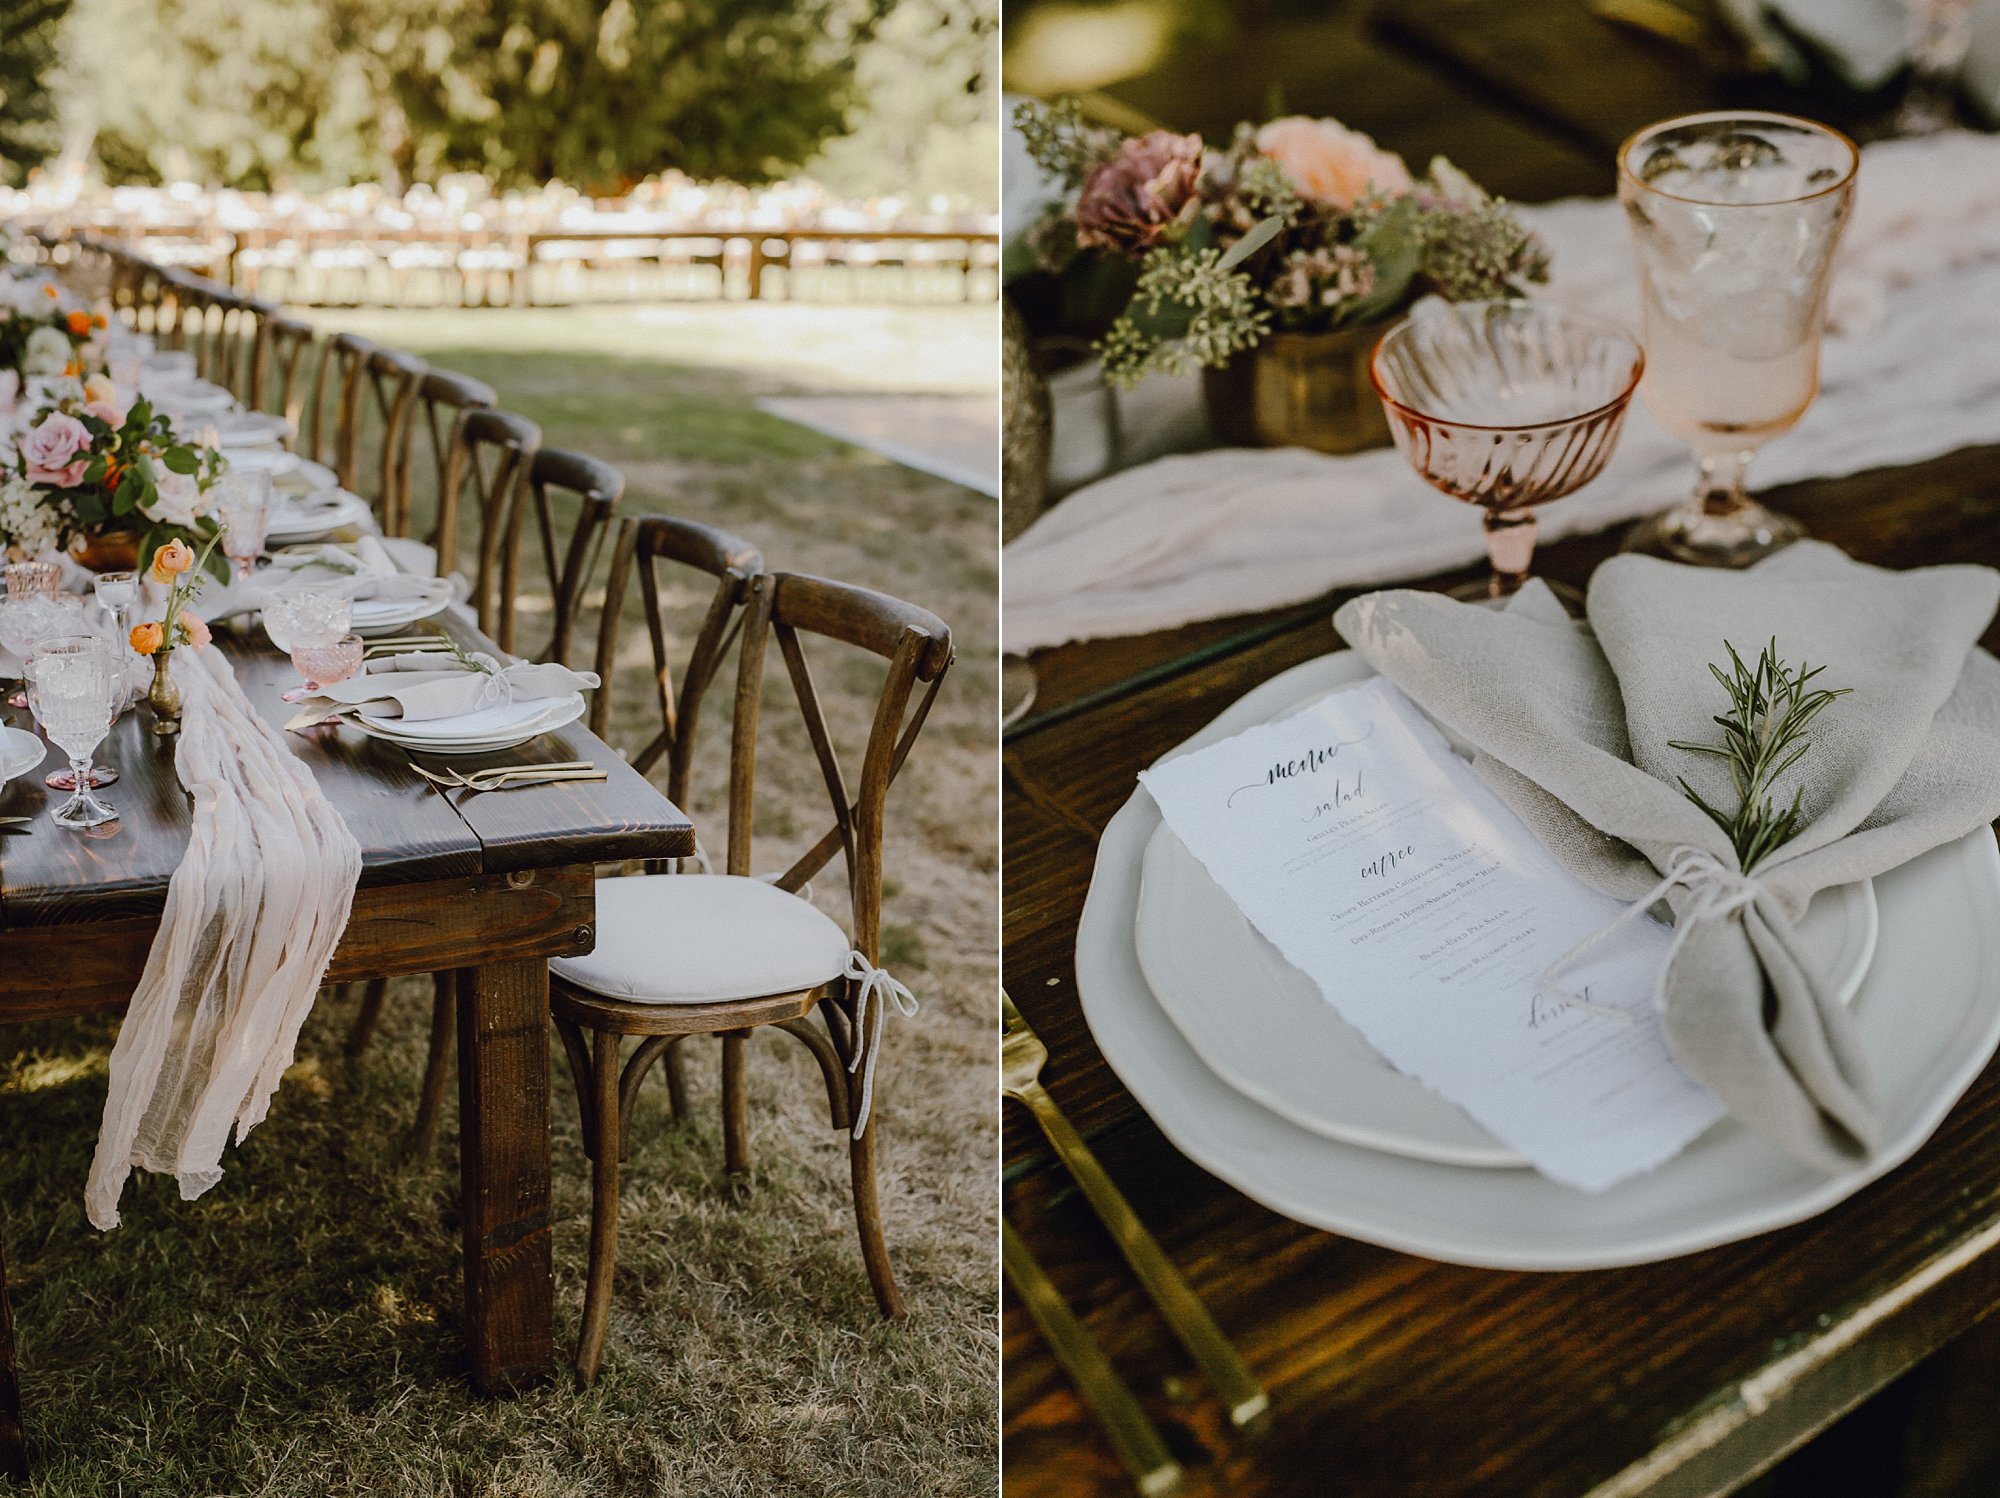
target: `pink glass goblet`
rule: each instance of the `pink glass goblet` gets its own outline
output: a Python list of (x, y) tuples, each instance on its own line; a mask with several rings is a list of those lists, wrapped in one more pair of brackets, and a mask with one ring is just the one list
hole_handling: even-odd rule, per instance
[(296, 641), (290, 651), (292, 664), (304, 679), (307, 692), (313, 693), (351, 678), (361, 667), (364, 657), (364, 642), (358, 634), (350, 633), (336, 640), (324, 641)]
[(1595, 478), (1610, 457), (1645, 364), (1639, 342), (1616, 325), (1549, 304), (1523, 301), (1494, 301), (1434, 307), (1395, 326), (1379, 341), (1371, 362), (1371, 375), (1397, 447), (1420, 477), (1444, 493), (1482, 508), (1492, 576), (1454, 595), (1503, 599), (1529, 578), (1536, 535), (1535, 507), (1570, 494)]

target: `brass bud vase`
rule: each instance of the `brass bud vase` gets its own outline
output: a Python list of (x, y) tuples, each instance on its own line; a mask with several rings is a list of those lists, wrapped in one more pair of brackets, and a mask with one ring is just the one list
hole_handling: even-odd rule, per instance
[(182, 699), (180, 690), (172, 678), (170, 667), (172, 647), (162, 645), (153, 655), (154, 674), (147, 695), (147, 701), (154, 715), (153, 732), (162, 737), (178, 734), (181, 726)]
[(1220, 443), (1250, 447), (1298, 446), (1338, 455), (1390, 444), (1389, 427), (1369, 374), (1369, 361), (1385, 325), (1374, 323), (1322, 333), (1274, 333), (1221, 368), (1203, 370), (1210, 425)]

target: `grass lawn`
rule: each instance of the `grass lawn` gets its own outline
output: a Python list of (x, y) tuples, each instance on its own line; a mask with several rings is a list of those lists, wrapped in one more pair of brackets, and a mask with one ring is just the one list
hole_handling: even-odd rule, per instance
[[(644, 1089), (624, 1194), (617, 1293), (602, 1379), (586, 1392), (569, 1377), (508, 1403), (470, 1395), (462, 1378), (454, 1109), (434, 1159), (403, 1158), (429, 1014), (428, 983), (397, 987), (375, 1046), (352, 1066), (339, 1049), (353, 1006), (323, 997), (268, 1121), (226, 1157), (222, 1184), (190, 1204), (164, 1178), (134, 1178), (117, 1232), (96, 1234), (80, 1209), (114, 1027), (74, 1021), (0, 1031), (0, 1222), (13, 1289), (36, 1495), (574, 1495), (987, 1494), (996, 1486), (995, 1066), (997, 775), (994, 735), (997, 535), (993, 502), (758, 412), (756, 395), (805, 389), (991, 389), (997, 322), (990, 304), (973, 308), (599, 308), (339, 314), (326, 318), (488, 381), (553, 444), (597, 454), (627, 473), (626, 514), (659, 509), (728, 527), (761, 545), (770, 565), (857, 581), (929, 606), (955, 628), (959, 662), (890, 800), (885, 958), (924, 1003), (915, 1020), (891, 1019), (877, 1093), (887, 1238), (911, 1314), (896, 1326), (877, 1318), (852, 1230), (843, 1139), (828, 1127), (817, 1066), (789, 1037), (763, 1035), (750, 1048), (753, 1174), (733, 1184), (721, 1172), (715, 1041), (690, 1046), (693, 1118), (675, 1125), (658, 1082)], [(787, 722), (761, 744), (758, 867), (779, 867), (826, 826), (826, 802), (801, 729)], [(576, 1335), (588, 1225), (588, 1180), (568, 1073), (557, 1060), (554, 1154), (558, 1347), (566, 1358)], [(721, 843), (727, 686), (710, 718), (692, 811), (709, 847)], [(831, 655), (818, 669), (836, 728), (853, 745), (872, 704), (872, 675)], [(644, 741), (645, 643), (630, 627), (621, 666), (619, 743)], [(838, 864), (821, 877), (820, 904), (839, 914)], [(693, 582), (673, 600), (684, 623), (707, 597)], [(789, 706), (775, 677), (766, 716)]]

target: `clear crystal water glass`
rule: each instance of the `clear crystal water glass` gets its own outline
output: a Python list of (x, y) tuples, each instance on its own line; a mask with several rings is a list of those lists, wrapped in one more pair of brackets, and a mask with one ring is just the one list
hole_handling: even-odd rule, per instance
[(140, 578), (135, 571), (116, 571), (99, 574), (94, 580), (93, 589), (96, 600), (110, 617), (118, 638), (121, 642), (128, 637), (131, 626), (129, 614), (140, 598)]
[[(85, 632), (82, 599), (70, 594), (17, 594), (11, 591), (0, 599), (0, 646), (25, 666), (32, 657), (36, 645), (40, 640)], [(27, 706), (24, 694), (7, 699), (9, 706)]]
[(1482, 508), (1491, 575), (1467, 594), (1507, 597), (1529, 578), (1536, 533), (1535, 507), (1570, 494), (1595, 478), (1613, 452), (1627, 408), (1646, 363), (1638, 341), (1617, 325), (1542, 302), (1496, 301), (1434, 307), (1395, 326), (1380, 340), (1370, 370), (1396, 445), (1421, 478), (1444, 493)]
[(52, 813), (52, 819), (62, 826), (78, 829), (93, 827), (115, 819), (118, 813), (91, 792), (91, 757), (108, 732), (113, 719), (113, 704), (122, 684), (122, 671), (105, 650), (83, 650), (72, 653), (54, 653), (36, 660), (36, 690), (43, 731), (68, 756), (76, 784), (71, 799)]
[(349, 679), (360, 669), (365, 656), (364, 642), (358, 634), (349, 633), (333, 641), (295, 641), (290, 652), (292, 663), (303, 679), (308, 692), (316, 692)]
[(249, 577), (262, 553), (274, 495), (273, 481), (269, 473), (260, 471), (228, 472), (216, 480), (211, 489), (212, 512), (222, 530), (221, 548), (233, 564), (239, 577)]
[[(24, 669), (27, 702), (36, 724), (40, 728), (42, 721), (37, 676), (41, 663), (51, 657), (90, 652), (101, 653), (111, 664), (116, 676), (110, 718), (113, 725), (132, 700), (130, 661), (136, 659), (127, 648), (95, 633), (54, 637), (37, 642)], [(52, 789), (68, 791), (75, 789), (75, 775), (72, 769), (65, 768), (49, 772), (44, 778), (44, 784)], [(90, 772), (90, 787), (101, 788), (116, 783), (120, 776), (115, 767), (97, 764)]]
[(1745, 566), (1803, 535), (1803, 527), (1748, 498), (1744, 472), (1759, 447), (1794, 426), (1816, 397), (1828, 285), (1836, 247), (1851, 212), (1859, 152), (1845, 135), (1810, 121), (1768, 112), (1717, 112), (1670, 120), (1644, 129), (1625, 142), (1619, 153), (1619, 188), (1638, 265), (1648, 366), (1640, 397), (1659, 421), (1693, 448), (1700, 470), (1691, 500), (1636, 527), (1625, 546), (1704, 565)]
[(318, 584), (286, 588), (273, 593), (262, 609), (264, 631), (275, 647), (289, 655), (297, 642), (330, 643), (347, 634), (352, 626), (352, 590), (348, 584)]

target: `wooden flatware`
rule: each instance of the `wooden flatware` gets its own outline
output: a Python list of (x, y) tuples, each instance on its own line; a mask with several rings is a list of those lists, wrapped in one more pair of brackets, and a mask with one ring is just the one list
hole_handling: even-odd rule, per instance
[(1043, 1271), (1011, 1223), (1002, 1218), (1003, 1271), (1099, 1423), (1141, 1495), (1159, 1498), (1179, 1490), (1182, 1470), (1166, 1448), (1160, 1434), (1096, 1342)]
[(1239, 1428), (1252, 1427), (1268, 1413), (1270, 1400), (1206, 1310), (1041, 1083), (1038, 1075), (1047, 1058), (1047, 1049), (1003, 991), (1002, 1091), (1028, 1106), (1054, 1150), (1082, 1190), (1168, 1324), (1225, 1403), (1230, 1422)]

